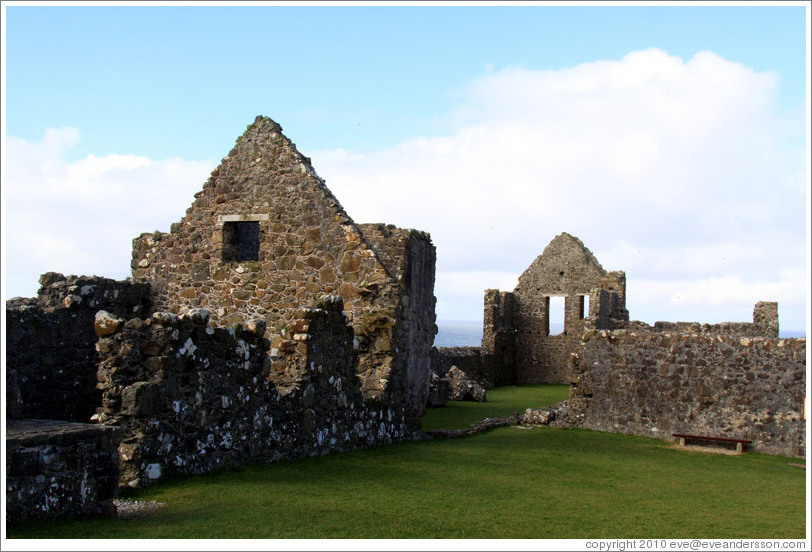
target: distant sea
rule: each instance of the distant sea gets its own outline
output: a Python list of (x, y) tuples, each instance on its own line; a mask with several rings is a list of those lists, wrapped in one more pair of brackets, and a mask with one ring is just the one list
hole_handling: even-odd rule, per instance
[(482, 322), (462, 321), (437, 321), (438, 331), (433, 343), (437, 347), (449, 347), (480, 346), (483, 332), (482, 327)]
[[(482, 323), (471, 321), (437, 321), (438, 331), (433, 344), (437, 347), (451, 347), (480, 346), (482, 337)], [(785, 338), (790, 338), (805, 337), (805, 331), (787, 331), (781, 330), (778, 337)], [(560, 327), (557, 328), (555, 324), (551, 324), (551, 330), (553, 333), (562, 331)]]
[[(435, 347), (453, 347), (480, 346), (483, 333), (482, 322), (466, 321), (437, 321), (438, 331), (434, 341)], [(553, 334), (560, 333), (563, 329), (563, 325), (552, 323), (550, 329)]]

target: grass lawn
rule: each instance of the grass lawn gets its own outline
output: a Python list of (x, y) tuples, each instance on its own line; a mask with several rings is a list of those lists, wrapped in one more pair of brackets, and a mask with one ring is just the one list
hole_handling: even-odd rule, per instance
[(803, 538), (805, 534), (805, 470), (791, 465), (804, 460), (750, 453), (734, 456), (689, 452), (659, 440), (573, 429), (524, 429), (509, 426), (468, 438), (406, 442), (348, 453), (228, 469), (202, 476), (177, 478), (140, 492), (137, 499), (165, 502), (164, 508), (134, 520), (87, 520), (7, 525), (7, 538), (598, 538)]
[(422, 420), (422, 429), (426, 431), (436, 429), (462, 429), (486, 418), (509, 416), (515, 412), (523, 413), (527, 408), (538, 408), (559, 402), (567, 399), (569, 395), (569, 385), (526, 385), (497, 388), (487, 391), (487, 401), (483, 403), (464, 401), (449, 401), (445, 406), (436, 408), (428, 408), (426, 413)]

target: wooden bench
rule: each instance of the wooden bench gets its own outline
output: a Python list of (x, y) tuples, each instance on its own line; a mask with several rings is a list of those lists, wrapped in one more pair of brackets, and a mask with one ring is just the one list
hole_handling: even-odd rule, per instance
[(731, 438), (704, 436), (674, 433), (671, 436), (679, 438), (679, 442), (681, 446), (685, 446), (688, 439), (692, 440), (705, 441), (728, 443), (736, 443), (736, 450), (739, 454), (743, 452), (743, 446), (752, 442), (751, 440)]

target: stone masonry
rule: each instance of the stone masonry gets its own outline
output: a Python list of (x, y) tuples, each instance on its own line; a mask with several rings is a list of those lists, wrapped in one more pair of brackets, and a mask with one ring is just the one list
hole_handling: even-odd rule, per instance
[[(442, 348), (432, 351), (432, 369), (440, 373), (450, 365), (461, 365), (485, 386), (525, 383), (570, 383), (569, 404), (557, 406), (555, 417), (548, 411), (527, 414), (530, 423), (572, 424), (597, 430), (622, 432), (670, 439), (672, 432), (753, 440), (754, 450), (800, 457), (806, 452), (802, 408), (805, 389), (806, 339), (779, 339), (778, 305), (774, 302), (756, 302), (752, 322), (728, 322), (713, 324), (694, 322), (657, 322), (653, 325), (631, 320), (625, 307), (625, 272), (606, 272), (581, 241), (564, 232), (555, 238), (522, 275), (514, 292), (485, 291), (482, 347)], [(564, 296), (564, 332), (558, 335), (549, 335), (550, 296)]]
[[(486, 356), (490, 354), (496, 363), (494, 370), (508, 380), (521, 384), (544, 383), (567, 383), (569, 355), (580, 345), (580, 335), (589, 323), (604, 329), (629, 318), (625, 306), (625, 272), (606, 272), (595, 257), (580, 240), (566, 233), (556, 236), (520, 277), (517, 287), (510, 293), (486, 289), (482, 347)], [(562, 297), (564, 302), (564, 328), (562, 334), (550, 335), (550, 309), (551, 297)]]
[[(428, 233), (381, 224), (355, 224), (277, 123), (258, 116), (207, 180), (182, 219), (165, 232), (144, 233), (133, 240), (131, 281), (44, 274), (37, 298), (7, 301), (7, 520), (108, 513), (117, 484), (141, 488), (174, 473), (201, 473), (227, 466), (348, 450), (417, 437), (428, 397), (431, 367), (444, 376), (456, 365), (486, 387), (530, 383), (570, 383), (570, 402), (557, 410), (588, 428), (665, 437), (671, 432), (709, 433), (753, 439), (756, 450), (794, 456), (805, 453), (805, 436), (799, 410), (805, 386), (805, 339), (778, 340), (778, 308), (775, 302), (759, 302), (749, 323), (630, 322), (625, 300), (626, 277), (623, 271), (607, 272), (581, 241), (565, 232), (556, 237), (521, 276), (513, 292), (485, 291), (482, 347), (431, 350), (436, 332), (434, 286), (436, 252)], [(553, 297), (564, 298), (564, 331), (550, 336), (550, 304)]]
[[(213, 324), (224, 326), (262, 317), (271, 335), (283, 334), (299, 308), (314, 304), (322, 294), (337, 294), (343, 299), (345, 312), (358, 340), (359, 372), (365, 397), (381, 397), (390, 385), (416, 390), (428, 386), (428, 350), (436, 333), (433, 292), (435, 253), (428, 234), (379, 224), (355, 225), (315, 171), (309, 162), (282, 133), (281, 127), (269, 118), (257, 117), (208, 179), (181, 221), (172, 225), (170, 233), (151, 232), (134, 239), (132, 267), (135, 280), (152, 284), (154, 310), (179, 314), (183, 308), (207, 308)], [(395, 381), (401, 377), (409, 384)]]
[(10, 521), (95, 515), (112, 515), (116, 512), (113, 503), (118, 487), (118, 446), (120, 437), (118, 428), (53, 420), (11, 420), (6, 421), (6, 519)]
[(291, 321), (290, 333), (278, 349), (272, 349), (261, 319), (231, 328), (212, 328), (206, 309), (191, 309), (180, 316), (160, 312), (147, 319), (132, 319), (118, 326), (117, 330), (100, 338), (98, 345), (101, 358), (98, 377), (104, 394), (97, 421), (124, 429), (120, 451), (122, 485), (143, 487), (172, 473), (202, 473), (227, 466), (321, 454), (392, 442), (411, 435), (406, 403), (388, 403), (363, 397), (356, 370), (357, 360), (352, 327), (347, 324), (340, 296), (325, 296), (315, 307), (299, 309)]
[[(117, 429), (120, 485), (145, 486), (171, 473), (197, 473), (250, 461), (269, 461), (369, 446), (415, 436), (426, 404), (429, 382), (429, 350), (436, 332), (434, 286), (435, 250), (427, 233), (387, 225), (354, 223), (303, 156), (270, 118), (258, 117), (210, 176), (181, 221), (172, 225), (170, 231), (145, 233), (133, 240), (132, 281), (121, 282), (47, 274), (38, 298), (8, 301), (11, 372), (7, 394), (12, 414), (30, 426), (28, 418), (86, 421)], [(28, 351), (48, 352), (40, 363)], [(20, 505), (15, 518), (24, 519), (25, 504)], [(63, 409), (51, 407), (56, 397)], [(71, 351), (81, 351), (73, 361)]]
[(24, 299), (16, 298), (6, 302), (6, 326), (7, 349), (6, 353), (7, 415), (10, 419), (41, 418), (88, 423), (99, 405), (100, 392), (96, 387), (96, 372), (98, 357), (95, 347), (97, 337), (94, 331), (94, 316), (101, 308), (124, 318), (145, 313), (149, 304), (149, 286), (97, 277), (64, 276), (56, 273), (46, 273), (40, 279), (40, 287), (37, 298)]
[(805, 456), (805, 424), (802, 417), (806, 367), (806, 339), (779, 339), (775, 337), (746, 337), (709, 333), (676, 333), (658, 331), (604, 330), (588, 330), (583, 337), (583, 347), (572, 358), (573, 369), (570, 396), (570, 414), (587, 428), (670, 439), (673, 433), (749, 439), (757, 451), (790, 456)]

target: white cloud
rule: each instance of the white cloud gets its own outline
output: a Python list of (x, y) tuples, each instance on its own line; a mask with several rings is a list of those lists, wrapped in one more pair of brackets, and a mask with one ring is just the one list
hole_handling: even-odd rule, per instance
[(438, 320), (471, 320), (480, 321), (483, 315), (484, 293), (486, 289), (512, 290), (518, 284), (518, 277), (514, 274), (496, 270), (448, 271), (438, 271), (435, 280), (435, 296), (443, 300), (437, 304), (436, 315)]
[[(630, 296), (627, 306), (630, 310), (644, 313), (649, 320), (677, 320), (715, 323), (727, 321), (748, 322), (752, 320), (753, 306), (760, 300), (778, 302), (781, 327), (795, 332), (804, 329), (805, 305), (804, 291), (808, 288), (805, 271), (796, 269), (777, 269), (768, 281), (737, 274), (702, 277), (694, 279), (668, 279), (656, 280), (643, 278), (629, 283), (627, 290)], [(701, 319), (690, 314), (701, 312), (705, 315)], [(662, 316), (662, 312), (670, 312), (673, 316), (667, 318)]]
[[(508, 68), (473, 79), (455, 108), (440, 123), (450, 130), (443, 136), (425, 135), (382, 150), (305, 152), (351, 216), (359, 222), (385, 222), (430, 231), (437, 250), (437, 316), (446, 319), (481, 319), (484, 288), (513, 289), (516, 279), (556, 234), (566, 231), (581, 238), (608, 270), (626, 270), (631, 318), (646, 320), (747, 320), (757, 300), (779, 300), (782, 328), (797, 329), (805, 326), (805, 210), (809, 177), (804, 164), (806, 147), (796, 122), (780, 119), (774, 101), (779, 80), (774, 73), (756, 71), (705, 51), (686, 61), (654, 49), (556, 71)], [(214, 164), (173, 159), (158, 161), (131, 155), (92, 156), (67, 164), (63, 154), (81, 138), (75, 129), (49, 129), (41, 142), (31, 143), (9, 137), (6, 142), (7, 295), (32, 295), (41, 272), (92, 273), (118, 278), (128, 276), (131, 239), (145, 230), (163, 229), (180, 219)]]
[(739, 275), (706, 277), (693, 280), (643, 280), (635, 283), (635, 292), (643, 303), (652, 303), (656, 300), (665, 298), (668, 304), (698, 307), (728, 305), (751, 307), (756, 303), (748, 298), (755, 297), (765, 300), (776, 300), (788, 306), (798, 306), (799, 302), (803, 304), (803, 295), (797, 293), (797, 289), (803, 289), (805, 274), (801, 271), (789, 269), (778, 270), (775, 279), (767, 281), (747, 281)]
[[(781, 271), (802, 275), (806, 262), (804, 149), (780, 149), (797, 127), (778, 119), (774, 101), (778, 79), (773, 72), (758, 72), (705, 51), (686, 61), (653, 49), (631, 53), (620, 60), (600, 61), (558, 71), (536, 71), (510, 67), (472, 81), (459, 106), (446, 116), (446, 125), (454, 130), (443, 136), (424, 136), (387, 149), (366, 152), (326, 151), (312, 153), (314, 164), (355, 220), (388, 222), (429, 231), (438, 249), (438, 274), (473, 271), (509, 273), (518, 276), (559, 232), (567, 231), (581, 238), (608, 270), (626, 270), (629, 281), (661, 282), (658, 294), (646, 293), (644, 303), (629, 297), (650, 320), (670, 319), (674, 292), (696, 298), (695, 320), (705, 321), (702, 297), (714, 296), (721, 307), (739, 299), (751, 305), (773, 289), (780, 289), (785, 301), (803, 304), (804, 287), (788, 288)], [(451, 310), (450, 293), (438, 289), (438, 312)], [(468, 296), (470, 304), (480, 305), (482, 290), (501, 284), (493, 280)], [(804, 326), (801, 309), (792, 324)], [(462, 303), (462, 291), (458, 289), (453, 302)], [(644, 318), (632, 310), (632, 318)]]
[(208, 161), (194, 162), (175, 158), (159, 161), (133, 155), (90, 156), (70, 163), (64, 160), (66, 152), (80, 141), (79, 131), (73, 128), (47, 129), (41, 142), (28, 142), (10, 136), (6, 143), (6, 178), (4, 182), (6, 248), (5, 269), (6, 297), (36, 295), (38, 275), (48, 271), (62, 272), (66, 274), (97, 275), (121, 279), (130, 276), (131, 240), (141, 233), (156, 230), (168, 231), (169, 225), (181, 219), (196, 192), (200, 190), (214, 164)]

